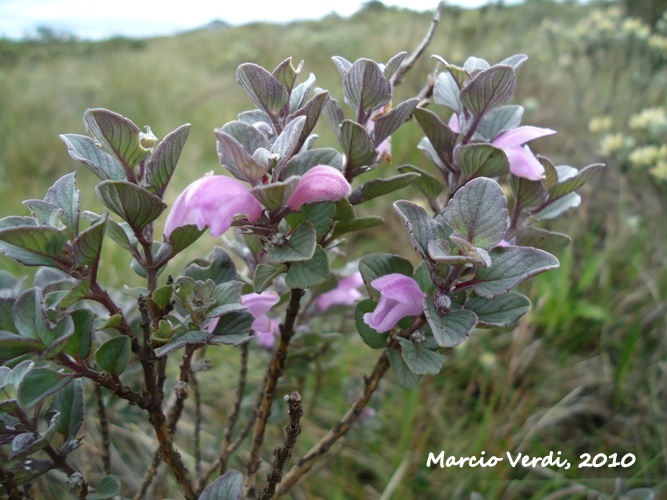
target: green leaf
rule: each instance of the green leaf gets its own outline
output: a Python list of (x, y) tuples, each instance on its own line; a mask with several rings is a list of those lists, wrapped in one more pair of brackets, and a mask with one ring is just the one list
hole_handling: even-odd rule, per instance
[(244, 311), (236, 311), (231, 313), (224, 315), (219, 318), (209, 343), (214, 344), (224, 344), (237, 346), (251, 339), (249, 335), (254, 316), (250, 312)]
[(558, 259), (549, 253), (534, 248), (509, 246), (493, 248), (489, 253), (493, 264), (488, 268), (479, 268), (470, 285), (478, 295), (488, 298), (493, 298), (509, 291), (522, 281), (539, 273), (559, 267)]
[(44, 298), (44, 302), (47, 309), (59, 309), (63, 310), (68, 308), (80, 300), (88, 298), (90, 291), (90, 278), (85, 278), (85, 279), (76, 283), (73, 287), (68, 290), (59, 291), (47, 294)]
[(30, 360), (24, 360), (11, 369), (6, 366), (0, 366), (0, 389), (1, 389), (10, 385), (17, 389), (25, 376), (34, 366), (34, 362)]
[(374, 144), (365, 128), (361, 125), (351, 120), (347, 119), (342, 122), (340, 129), (340, 143), (347, 160), (347, 163), (350, 168), (355, 168), (367, 165), (373, 163), (377, 155)]
[(386, 253), (374, 253), (366, 255), (359, 260), (359, 270), (370, 294), (373, 298), (378, 299), (381, 294), (371, 286), (371, 282), (377, 278), (394, 273), (399, 273), (411, 277), (413, 273), (413, 266), (408, 260), (400, 256)]
[(28, 353), (40, 353), (44, 350), (44, 346), (40, 341), (23, 337), (4, 331), (0, 331), (0, 361), (7, 361)]
[(323, 115), (326, 121), (333, 131), (340, 142), (341, 137), (340, 130), (340, 126), (345, 117), (342, 108), (336, 99), (330, 98), (325, 105), (323, 111)]
[(13, 320), (16, 328), (21, 337), (37, 340), (48, 347), (55, 339), (55, 335), (48, 319), (41, 292), (37, 287), (26, 291), (19, 296), (14, 305), (12, 313)]
[(407, 55), (407, 51), (402, 51), (391, 57), (384, 67), (383, 72), (384, 76), (390, 80), (395, 73), (400, 67), (403, 61)]
[(106, 475), (99, 484), (93, 493), (86, 495), (86, 500), (105, 500), (112, 499), (120, 494), (121, 488), (120, 480), (115, 475)]
[(271, 264), (277, 265), (289, 262), (295, 262), (306, 261), (312, 259), (317, 245), (317, 238), (315, 229), (310, 222), (304, 221), (296, 228), (285, 245), (281, 246), (275, 245), (268, 249), (268, 257)]
[(337, 238), (342, 235), (350, 232), (364, 230), (372, 228), (384, 223), (384, 218), (377, 216), (367, 216), (365, 217), (360, 217), (347, 220), (342, 220), (337, 223), (334, 230), (333, 236)]
[(477, 134), (489, 142), (503, 132), (519, 127), (524, 110), (523, 107), (516, 105), (507, 105), (492, 110), (484, 115), (476, 130)]
[(50, 417), (47, 429), (43, 433), (33, 432), (25, 432), (15, 436), (12, 442), (12, 451), (7, 458), (11, 461), (18, 460), (25, 458), (43, 449), (51, 443), (55, 434), (61, 418), (60, 413), (56, 412)]
[(524, 246), (537, 248), (553, 254), (558, 253), (565, 249), (571, 242), (571, 238), (563, 233), (551, 232), (544, 229), (527, 226), (519, 229), (516, 234), (516, 242), (517, 246)]
[(317, 244), (313, 257), (307, 261), (294, 262), (290, 266), (285, 279), (287, 286), (293, 289), (307, 289), (321, 284), (327, 281), (330, 276), (330, 267), (327, 254), (325, 250)]
[(170, 303), (172, 299), (173, 289), (173, 285), (168, 284), (163, 286), (156, 288), (151, 295), (151, 299), (155, 304), (159, 308), (164, 311)]
[(445, 360), (445, 356), (429, 349), (421, 345), (416, 345), (411, 341), (407, 339), (398, 337), (401, 348), (401, 355), (407, 366), (413, 374), (418, 375), (427, 375), (425, 374), (437, 375), (440, 371)]
[(569, 209), (578, 207), (581, 203), (581, 196), (574, 192), (573, 192), (551, 201), (550, 200), (544, 204), (544, 206), (531, 214), (538, 220), (550, 220), (557, 217)]
[(278, 210), (284, 206), (292, 193), (295, 190), (300, 178), (298, 177), (291, 177), (283, 181), (274, 182), (267, 184), (259, 184), (252, 188), (252, 193), (260, 202), (263, 205), (271, 210)]
[(87, 265), (92, 266), (97, 265), (99, 261), (108, 218), (106, 213), (99, 220), (78, 235), (73, 242), (75, 265), (77, 269)]
[[(456, 113), (460, 113), (462, 106), (460, 100), (460, 91), (462, 84), (457, 83), (457, 78), (455, 78), (451, 72), (442, 72), (438, 74), (434, 87), (433, 98), (434, 102), (448, 108)], [(462, 79), (468, 80), (469, 76), (461, 67), (461, 71), (464, 76)]]
[(439, 180), (423, 170), (411, 165), (405, 165), (398, 167), (398, 171), (402, 173), (414, 172), (419, 174), (419, 178), (414, 181), (414, 185), (418, 187), (425, 195), (430, 200), (434, 200), (442, 193), (443, 187)]
[(492, 248), (502, 240), (509, 225), (507, 206), (507, 201), (499, 184), (491, 179), (482, 177), (472, 180), (459, 189), (443, 211), (444, 220), (460, 235), (476, 247), (484, 249)]
[(51, 186), (48, 190), (44, 201), (48, 203), (52, 204), (61, 209), (61, 219), (67, 228), (70, 236), (78, 234), (79, 216), (79, 200), (80, 194), (77, 188), (76, 181), (76, 173), (71, 173), (62, 177)]
[(68, 258), (63, 253), (68, 239), (67, 233), (63, 230), (47, 226), (20, 226), (0, 230), (0, 253), (27, 266), (45, 266), (69, 269), (70, 265)]
[(17, 395), (17, 399), (21, 407), (25, 408), (29, 408), (37, 404), (56, 392), (73, 380), (71, 375), (59, 372), (45, 366), (35, 367), (26, 374), (18, 388)]
[(161, 198), (165, 191), (175, 170), (191, 128), (191, 124), (184, 124), (168, 134), (156, 147), (146, 167), (146, 183), (149, 191)]
[(534, 181), (512, 175), (509, 178), (509, 184), (516, 202), (519, 203), (522, 209), (539, 206), (547, 199), (548, 195), (543, 183), (539, 181)]
[(400, 200), (393, 204), (409, 234), (413, 247), (423, 259), (429, 259), (428, 246), (430, 241), (435, 240), (447, 240), (451, 231), (450, 229), (437, 222), (426, 213), (425, 209), (418, 205), (408, 201)]
[(373, 141), (377, 147), (387, 138), (397, 130), (410, 116), (416, 108), (419, 102), (419, 98), (412, 98), (401, 103), (387, 113), (379, 117), (375, 121), (373, 132)]
[(313, 225), (318, 239), (325, 235), (331, 227), (336, 209), (333, 202), (329, 201), (325, 202), (308, 205), (303, 206), (301, 210), (305, 213), (306, 220)]
[(458, 252), (452, 252), (449, 243), (444, 240), (433, 240), (429, 242), (428, 251), (431, 260), (435, 262), (449, 264), (466, 264), (487, 267), (491, 264), (490, 258), (487, 251), (477, 247), (464, 240), (451, 235), (450, 240), (458, 249)]
[(391, 366), (398, 382), (399, 386), (404, 389), (411, 389), (417, 386), (422, 380), (423, 376), (421, 375), (414, 374), (407, 365), (402, 356), (399, 352), (393, 349), (387, 351)]
[(87, 136), (72, 134), (64, 134), (59, 136), (67, 147), (69, 155), (75, 160), (81, 162), (86, 166), (98, 177), (102, 180), (127, 180), (125, 171), (121, 163), (114, 157), (102, 149), (97, 141)]
[(391, 98), (390, 88), (387, 80), (377, 62), (363, 58), (356, 61), (345, 74), (343, 78), (343, 90), (345, 102), (356, 112), (364, 113), (387, 104)]
[[(250, 152), (246, 150), (242, 144), (234, 137), (221, 129), (216, 129), (215, 134), (217, 138), (217, 148), (221, 163), (237, 178), (254, 186), (267, 174), (267, 168), (255, 160), (252, 155), (255, 151)], [(239, 126), (254, 128), (250, 125), (238, 121)]]
[(286, 179), (291, 176), (299, 176), (303, 175), (312, 168), (319, 165), (325, 165), (333, 167), (342, 171), (342, 156), (338, 151), (332, 148), (318, 148), (300, 152), (289, 159), (281, 174), (281, 179)]
[(71, 312), (71, 317), (74, 324), (74, 334), (69, 339), (67, 344), (64, 349), (64, 352), (78, 359), (84, 360), (88, 358), (91, 352), (93, 329), (94, 315), (90, 310), (84, 309), (79, 309)]
[(287, 271), (287, 266), (283, 265), (277, 266), (261, 263), (256, 267), (253, 279), (253, 286), (255, 293), (260, 293), (269, 286), (275, 277)]
[(245, 91), (254, 105), (271, 115), (275, 115), (288, 103), (289, 95), (284, 85), (274, 76), (262, 67), (252, 63), (245, 63), (238, 67), (236, 75), (237, 81)]
[(169, 236), (168, 241), (168, 245), (163, 246), (160, 253), (165, 255), (158, 255), (158, 259), (164, 258), (168, 255), (171, 258), (191, 245), (203, 235), (206, 230), (207, 229), (199, 230), (197, 226), (192, 224), (176, 227)]
[(289, 107), (290, 113), (295, 113), (300, 110), (308, 98), (316, 81), (316, 76), (311, 72), (306, 80), (294, 88), (293, 89), (290, 94), (290, 102)]
[(205, 281), (210, 278), (217, 284), (236, 279), (237, 272), (233, 261), (228, 253), (220, 247), (215, 247), (206, 260), (198, 260), (190, 264), (186, 269), (184, 274), (196, 280)]
[(355, 321), (357, 329), (364, 342), (373, 349), (385, 348), (388, 336), (385, 334), (381, 334), (364, 322), (363, 317), (365, 313), (369, 313), (374, 311), (377, 305), (372, 299), (364, 299), (356, 303), (355, 310)]
[(447, 154), (454, 148), (458, 135), (451, 130), (434, 112), (423, 108), (418, 108), (414, 110), (414, 116), (418, 124), (424, 132), (441, 161), (445, 161)]
[(460, 91), (460, 98), (463, 105), (475, 115), (483, 114), (487, 111), (504, 103), (512, 98), (516, 85), (516, 78), (514, 69), (510, 66), (496, 65), (487, 69), (481, 71)]
[(129, 359), (131, 351), (131, 341), (129, 337), (122, 335), (111, 338), (102, 344), (95, 353), (95, 359), (100, 369), (115, 376), (122, 374), (126, 369)]
[[(295, 117), (304, 116), (305, 120), (297, 145), (303, 145), (312, 132), (318, 121), (326, 104), (330, 98), (329, 93), (325, 91), (317, 93), (314, 97), (307, 102), (306, 105), (295, 113)], [(297, 151), (293, 150), (292, 154)]]
[(243, 475), (239, 472), (235, 470), (229, 470), (219, 477), (205, 488), (198, 500), (239, 500), (242, 498), (243, 488)]
[(288, 57), (279, 64), (274, 70), (272, 74), (279, 82), (283, 84), (287, 91), (287, 92), (291, 92), (294, 87), (294, 85), (303, 65), (303, 61), (301, 61), (295, 69), (292, 63), (292, 57)]
[(509, 162), (506, 155), (501, 149), (489, 144), (468, 144), (462, 146), (456, 150), (456, 161), (465, 179), (468, 180), (478, 177), (499, 177), (509, 173)]
[(51, 404), (51, 408), (60, 413), (60, 419), (56, 431), (63, 435), (65, 440), (71, 437), (74, 438), (83, 423), (84, 413), (83, 385), (80, 379), (76, 379), (72, 383), (67, 385), (57, 392)]
[(430, 326), (435, 339), (439, 346), (444, 347), (454, 347), (465, 341), (476, 326), (478, 318), (474, 312), (466, 310), (455, 310), (439, 312), (436, 307), (433, 298), (429, 296), (425, 300), (425, 316)]
[(213, 335), (211, 332), (205, 331), (187, 331), (181, 334), (177, 334), (172, 337), (167, 344), (155, 349), (155, 355), (158, 357), (162, 357), (170, 353), (187, 345), (203, 345), (207, 344)]
[(218, 285), (214, 288), (211, 294), (211, 298), (215, 301), (215, 306), (207, 312), (207, 317), (219, 316), (241, 310), (245, 310), (245, 306), (241, 305), (241, 289), (244, 283), (240, 281), (230, 281)]
[(570, 171), (564, 175), (562, 175), (559, 169), (563, 167), (557, 167), (559, 180), (558, 184), (549, 189), (550, 200), (560, 198), (574, 191), (582, 186), (598, 173), (606, 167), (602, 164), (594, 164), (586, 167), (581, 170), (574, 173)]
[(357, 205), (363, 203), (372, 199), (395, 191), (409, 185), (416, 181), (419, 177), (419, 173), (409, 172), (400, 174), (386, 178), (378, 178), (370, 180), (354, 190), (349, 196), (349, 200), (352, 205)]
[(478, 316), (478, 326), (491, 327), (504, 327), (516, 323), (530, 308), (530, 300), (525, 296), (517, 292), (513, 291), (491, 299), (479, 296), (473, 293), (468, 299), (465, 304), (466, 310), (472, 311)]
[(47, 348), (42, 355), (42, 359), (52, 359), (59, 355), (66, 347), (69, 340), (74, 335), (74, 326), (72, 318), (69, 316), (65, 316), (58, 321), (53, 329), (53, 340), (50, 344), (46, 344)]
[(130, 120), (117, 113), (104, 109), (88, 109), (84, 115), (84, 121), (87, 131), (92, 134), (94, 138), (98, 140), (107, 151), (114, 154), (122, 163), (128, 179), (133, 179), (132, 169), (149, 154), (150, 150), (143, 147), (140, 140), (140, 129)]
[(158, 218), (167, 206), (160, 198), (149, 191), (129, 182), (123, 181), (103, 181), (96, 186), (96, 192), (105, 206), (118, 215), (129, 224), (136, 232), (140, 232), (149, 224)]

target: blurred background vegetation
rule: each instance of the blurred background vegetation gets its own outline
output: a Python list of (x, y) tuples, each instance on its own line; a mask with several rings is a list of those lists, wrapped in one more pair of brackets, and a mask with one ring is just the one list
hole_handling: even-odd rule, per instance
[[(667, 310), (667, 245), (665, 208), (667, 204), (667, 24), (665, 0), (575, 3), (532, 0), (515, 7), (499, 3), (476, 10), (447, 9), (428, 52), (460, 65), (470, 54), (495, 62), (518, 52), (531, 58), (520, 70), (515, 102), (525, 106), (524, 123), (557, 129), (559, 135), (536, 143), (534, 149), (555, 161), (578, 167), (603, 160), (610, 167), (583, 190), (584, 204), (551, 227), (573, 236), (574, 244), (560, 255), (562, 268), (539, 277), (523, 288), (534, 304), (531, 313), (513, 329), (477, 331), (467, 343), (451, 351), (442, 373), (410, 391), (401, 390), (390, 375), (373, 401), (375, 411), (330, 456), (320, 461), (303, 485), (293, 490), (294, 498), (462, 498), (479, 491), (487, 498), (583, 498), (614, 493), (619, 477), (630, 487), (649, 487), (667, 496), (667, 344), (664, 333)], [(432, 15), (385, 7), (374, 0), (348, 20), (332, 15), (322, 20), (284, 25), (254, 24), (232, 28), (219, 23), (177, 36), (142, 40), (118, 38), (90, 43), (44, 29), (34, 40), (0, 42), (0, 216), (26, 213), (22, 199), (43, 198), (50, 183), (76, 168), (85, 209), (100, 210), (92, 191), (95, 178), (68, 157), (59, 133), (84, 133), (82, 117), (86, 107), (105, 107), (121, 113), (161, 137), (186, 121), (194, 125), (168, 196), (173, 200), (181, 189), (207, 171), (219, 169), (213, 130), (251, 106), (234, 80), (237, 65), (250, 60), (271, 69), (288, 56), (305, 61), (304, 73), (314, 72), (320, 85), (341, 100), (340, 77), (329, 57), (368, 57), (383, 62), (400, 50), (412, 50), (424, 34)], [(356, 381), (374, 365), (376, 355), (351, 334), (343, 343), (335, 335), (326, 356), (296, 355), (281, 391), (301, 388), (308, 409), (295, 456), (308, 449), (346, 409)], [(199, 376), (204, 417), (204, 458), (214, 458), (233, 396), (237, 355), (231, 351), (206, 351), (216, 368)], [(136, 440), (139, 421), (122, 403), (111, 404), (115, 472), (123, 477), (128, 496), (136, 488), (153, 452), (152, 443)], [(494, 468), (426, 468), (428, 451), (459, 456), (502, 455), (507, 451), (537, 456), (559, 451), (574, 465), (568, 470), (511, 468), (506, 460)], [(350, 259), (370, 250), (404, 252), (409, 245), (389, 204), (373, 208), (384, 211), (386, 225), (348, 242)], [(394, 163), (432, 168), (415, 147), (422, 134), (409, 122), (393, 138)], [(134, 279), (125, 256), (110, 241), (105, 248), (104, 280), (112, 287)], [(638, 460), (630, 468), (577, 468), (581, 453), (634, 454)], [(425, 56), (396, 92), (395, 103), (419, 92), (435, 65)], [(186, 460), (190, 462), (192, 421), (183, 421), (179, 428)], [(247, 407), (251, 408), (264, 358), (257, 352)], [(323, 123), (319, 145), (333, 145), (332, 135)], [(86, 444), (95, 444), (95, 422), (86, 429)], [(203, 253), (215, 242), (203, 237), (196, 251)], [(0, 265), (16, 273), (24, 272), (3, 257)], [(283, 408), (274, 410), (275, 423), (285, 426)], [(89, 445), (82, 454), (94, 459), (99, 450)], [(399, 196), (417, 198), (417, 191), (403, 190)], [(242, 469), (243, 453), (229, 466)], [(166, 480), (162, 494), (176, 494)], [(338, 331), (338, 325), (324, 325), (324, 331)]]

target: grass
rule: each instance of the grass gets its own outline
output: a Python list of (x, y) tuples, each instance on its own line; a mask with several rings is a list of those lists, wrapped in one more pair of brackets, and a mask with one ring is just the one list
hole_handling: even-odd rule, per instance
[[(647, 186), (630, 181), (611, 168), (582, 192), (585, 204), (552, 227), (572, 235), (575, 243), (560, 255), (561, 268), (533, 280), (522, 289), (533, 301), (533, 311), (514, 328), (476, 332), (468, 342), (450, 352), (441, 375), (427, 378), (417, 388), (403, 392), (390, 375), (371, 404), (378, 414), (366, 420), (314, 467), (293, 498), (464, 498), (477, 491), (486, 498), (571, 497), (613, 493), (617, 478), (625, 479), (629, 487), (651, 487), (663, 494), (667, 491), (666, 364), (665, 320), (667, 291), (665, 202)], [(431, 16), (393, 9), (365, 10), (348, 20), (330, 17), (320, 22), (300, 22), (285, 26), (258, 24), (216, 31), (201, 30), (174, 37), (140, 41), (21, 43), (2, 41), (0, 49), (0, 216), (26, 212), (19, 204), (27, 198), (41, 198), (55, 178), (77, 168), (58, 139), (59, 133), (83, 133), (82, 112), (88, 107), (108, 107), (152, 128), (159, 138), (186, 121), (194, 126), (167, 198), (172, 200), (185, 185), (218, 165), (212, 131), (249, 106), (233, 78), (237, 65), (248, 60), (272, 68), (287, 56), (306, 61), (304, 68), (340, 100), (340, 78), (328, 57), (338, 54), (352, 60), (363, 55), (382, 61), (417, 44)], [(630, 93), (634, 76), (607, 58), (608, 66), (591, 71), (583, 54), (562, 62), (568, 54), (564, 36), (549, 39), (541, 23), (548, 18), (564, 31), (598, 6), (529, 2), (523, 6), (447, 12), (429, 50), (459, 65), (469, 54), (495, 61), (521, 51), (531, 57), (520, 73), (516, 102), (526, 105), (524, 122), (557, 129), (560, 134), (535, 146), (558, 163), (567, 161), (579, 167), (599, 160), (587, 124), (591, 117), (602, 112), (624, 116), (637, 106), (648, 107), (664, 99), (665, 68), (646, 75), (646, 92)], [(291, 358), (297, 373), (286, 378), (279, 392), (301, 389), (307, 407), (296, 455), (306, 451), (346, 409), (362, 375), (368, 373), (376, 357), (358, 338), (333, 336), (326, 356), (310, 360), (305, 356)], [(238, 359), (234, 350), (206, 351), (216, 369), (199, 375), (206, 433), (203, 440), (205, 459), (214, 458), (232, 400)], [(115, 430), (113, 468), (124, 480), (127, 496), (138, 487), (154, 446), (142, 438), (136, 415), (122, 404), (111, 404), (111, 420)], [(536, 470), (509, 466), (506, 460), (494, 468), (426, 468), (429, 451), (457, 456), (523, 454), (540, 456), (559, 451), (574, 465), (569, 469)], [(386, 226), (350, 240), (347, 250), (356, 257), (372, 246), (411, 255), (396, 217), (388, 211)], [(104, 248), (103, 280), (113, 286), (134, 279), (122, 252), (110, 242)], [(430, 168), (413, 147), (421, 135), (411, 123), (394, 138), (394, 161)], [(638, 460), (629, 468), (577, 469), (581, 453), (634, 453)], [(419, 91), (434, 62), (424, 58), (397, 93), (399, 100)], [(258, 352), (253, 362), (245, 411), (250, 411), (266, 357)], [(97, 429), (91, 420), (80, 456), (84, 465), (96, 462)], [(94, 197), (92, 175), (82, 170), (78, 175), (85, 208), (101, 210)], [(192, 465), (192, 418), (182, 421), (178, 441), (188, 463)], [(267, 448), (280, 443), (287, 412), (276, 406)], [(165, 476), (154, 496), (175, 495), (175, 485)], [(246, 455), (242, 450), (229, 466), (242, 468)], [(174, 274), (195, 254), (189, 254), (172, 266)], [(320, 129), (322, 145), (333, 141), (329, 130)], [(23, 271), (3, 258), (2, 265), (17, 274)], [(199, 254), (214, 243), (202, 238)], [(609, 87), (610, 74), (619, 80), (614, 90)], [(417, 196), (407, 189), (400, 196)]]

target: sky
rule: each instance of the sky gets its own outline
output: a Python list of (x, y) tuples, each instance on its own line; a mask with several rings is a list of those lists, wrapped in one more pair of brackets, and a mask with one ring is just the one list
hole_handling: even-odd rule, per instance
[[(130, 37), (147, 37), (167, 35), (203, 26), (214, 20), (222, 20), (234, 26), (256, 21), (285, 22), (304, 19), (319, 19), (333, 12), (346, 18), (358, 10), (365, 0), (338, 0), (334, 3), (317, 0), (220, 0), (0, 0), (0, 36), (17, 39), (36, 35), (37, 27), (47, 27), (58, 33), (67, 33), (83, 39), (100, 39), (118, 35)], [(384, 5), (403, 7), (418, 11), (433, 11), (439, 0), (383, 0)], [(448, 0), (447, 4), (469, 8), (480, 7), (490, 0)]]

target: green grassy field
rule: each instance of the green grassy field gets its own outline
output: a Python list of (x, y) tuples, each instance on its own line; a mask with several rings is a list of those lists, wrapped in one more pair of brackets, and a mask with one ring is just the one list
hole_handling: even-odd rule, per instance
[[(631, 487), (648, 487), (667, 496), (667, 346), (665, 324), (667, 309), (667, 243), (664, 189), (645, 176), (623, 175), (614, 164), (581, 191), (584, 201), (579, 210), (565, 214), (553, 228), (572, 235), (574, 244), (560, 255), (561, 268), (534, 279), (522, 289), (533, 302), (533, 310), (514, 328), (477, 331), (465, 344), (451, 351), (439, 377), (427, 377), (419, 387), (404, 392), (389, 375), (371, 404), (378, 415), (365, 421), (318, 463), (304, 482), (292, 491), (293, 498), (467, 498), (475, 491), (487, 498), (596, 498), (596, 494), (612, 494), (620, 477)], [(84, 208), (100, 210), (93, 193), (94, 177), (69, 158), (59, 133), (84, 133), (82, 118), (85, 108), (106, 107), (127, 116), (141, 126), (148, 123), (159, 138), (187, 121), (194, 126), (167, 198), (173, 200), (185, 185), (218, 166), (213, 130), (251, 106), (234, 80), (236, 67), (247, 60), (272, 68), (288, 56), (305, 61), (304, 71), (316, 73), (318, 84), (341, 100), (340, 77), (329, 57), (339, 54), (351, 60), (363, 56), (385, 61), (397, 52), (417, 46), (432, 16), (394, 9), (370, 7), (350, 18), (279, 25), (259, 24), (215, 30), (200, 30), (173, 37), (145, 40), (0, 42), (0, 216), (28, 213), (22, 200), (42, 197), (55, 178), (77, 169)], [(438, 54), (458, 65), (472, 54), (494, 62), (515, 53), (526, 53), (530, 59), (520, 71), (515, 102), (525, 106), (524, 123), (554, 128), (559, 134), (539, 144), (539, 153), (577, 167), (603, 160), (587, 123), (595, 116), (608, 115), (621, 124), (637, 109), (665, 104), (667, 55), (657, 63), (636, 46), (625, 44), (585, 52), (574, 34), (578, 21), (603, 7), (533, 1), (517, 7), (493, 7), (474, 11), (447, 10), (427, 54)], [(299, 387), (307, 404), (295, 456), (307, 450), (347, 408), (350, 384), (369, 372), (377, 356), (357, 338), (331, 341), (334, 348), (317, 360), (292, 359), (294, 370), (280, 388), (281, 395)], [(219, 353), (208, 350), (216, 369), (199, 375), (204, 416), (204, 458), (214, 458), (233, 396), (237, 356), (229, 350)], [(120, 432), (114, 443), (114, 471), (124, 479), (128, 497), (140, 482), (153, 451), (152, 443), (134, 440), (139, 422), (121, 402), (110, 406), (112, 427)], [(571, 469), (511, 467), (506, 459), (496, 467), (425, 467), (429, 451), (456, 456), (522, 454), (539, 457), (559, 452), (572, 463)], [(409, 247), (391, 210), (375, 206), (386, 213), (387, 225), (349, 241), (350, 254), (359, 256), (370, 249), (403, 253)], [(415, 146), (422, 135), (416, 125), (408, 124), (394, 137), (394, 163), (431, 167)], [(109, 242), (104, 249), (103, 281), (113, 287), (135, 279), (124, 254)], [(628, 468), (577, 468), (582, 454), (635, 454), (636, 462)], [(418, 92), (435, 63), (426, 56), (397, 90), (397, 102)], [(191, 465), (192, 417), (179, 425), (185, 460)], [(88, 429), (81, 459), (96, 458), (94, 421)], [(267, 441), (268, 449), (281, 442), (282, 412), (275, 412), (276, 431)], [(154, 497), (179, 494), (170, 479), (160, 482)], [(250, 395), (260, 382), (261, 356), (251, 366)], [(195, 250), (203, 254), (215, 243), (204, 236)], [(330, 132), (322, 125), (320, 145), (333, 144)], [(229, 465), (241, 469), (247, 456), (241, 451)], [(18, 274), (23, 271), (3, 257), (0, 265)], [(416, 193), (406, 188), (399, 197), (414, 197)], [(248, 412), (255, 398), (247, 398)]]

